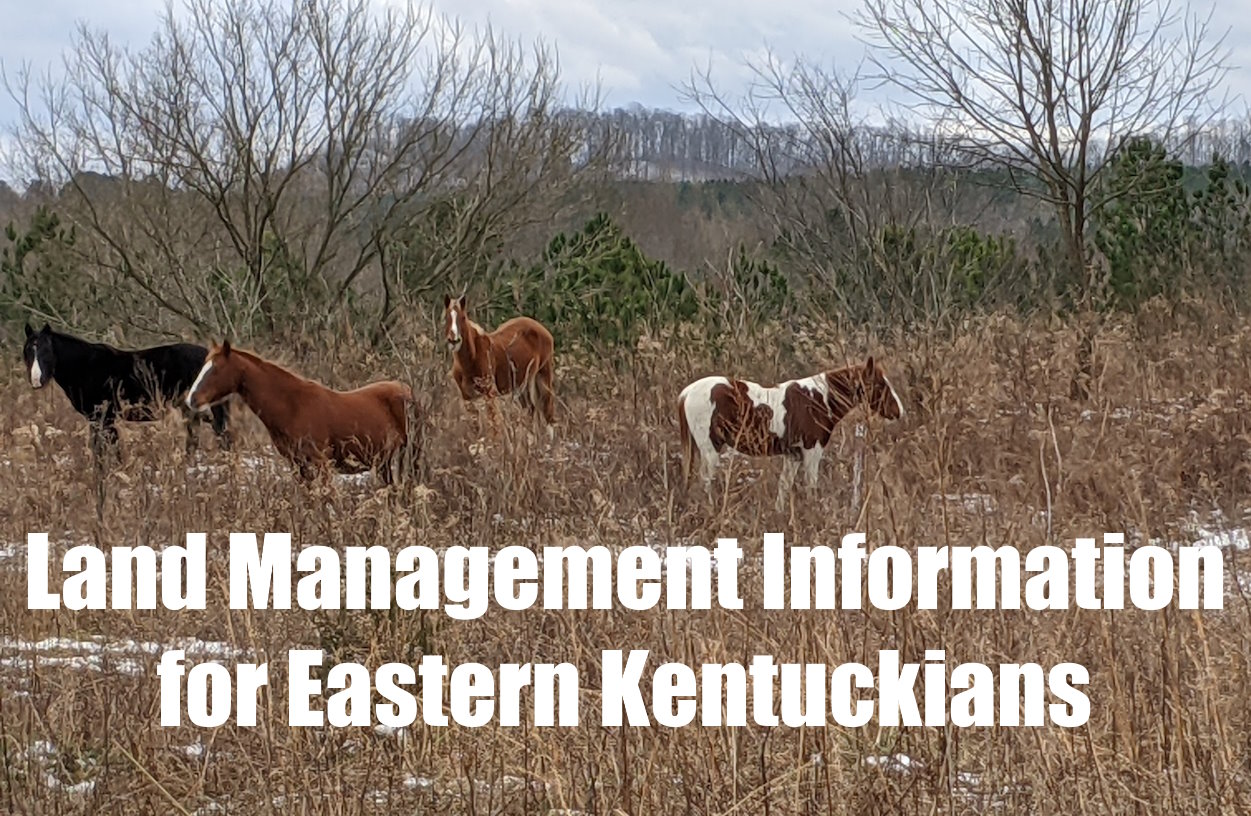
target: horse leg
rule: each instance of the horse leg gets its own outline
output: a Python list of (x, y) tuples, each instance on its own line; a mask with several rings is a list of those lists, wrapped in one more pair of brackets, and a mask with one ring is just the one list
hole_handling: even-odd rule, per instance
[(715, 507), (715, 501), (712, 488), (714, 477), (720, 461), (720, 455), (714, 452), (703, 451), (701, 457), (701, 479), (707, 499), (711, 505)]
[(394, 448), (376, 457), (373, 470), (382, 486), (388, 487), (394, 484), (396, 480), (395, 469), (400, 453), (400, 449)]
[(783, 461), (776, 503), (776, 509), (780, 512), (786, 509), (787, 501), (801, 463), (799, 458), (788, 454)]
[(328, 468), (322, 463), (302, 456), (296, 465), (298, 478), (305, 487), (312, 488), (330, 483), (329, 472)]
[(96, 500), (97, 518), (102, 520), (106, 494), (106, 481), (108, 473), (120, 459), (119, 438), (112, 413), (106, 413), (90, 421), (89, 428), (90, 447), (92, 452)]
[(220, 449), (224, 451), (232, 450), (232, 436), (228, 427), (229, 409), (225, 402), (211, 407), (212, 423), (212, 429), (217, 438)]
[(526, 376), (522, 383), (514, 391), (517, 400), (525, 410), (530, 425), (528, 432), (532, 440), (537, 440), (540, 422), (537, 368), (531, 366), (527, 367)]
[(549, 446), (554, 439), (554, 427), (546, 421), (538, 403), (527, 398), (527, 407), (530, 423), (530, 438), (537, 441), (545, 438)]
[(553, 381), (554, 377), (553, 364), (549, 361), (538, 371), (538, 379), (539, 409), (546, 424), (549, 440), (554, 439), (555, 401)]
[(486, 396), (485, 400), (489, 429), (490, 437), (493, 441), (498, 440), (500, 435), (499, 422), (499, 412), (496, 400), (496, 393), (493, 388)]
[(416, 465), (420, 441), (414, 440), (410, 432), (409, 438), (399, 443), (397, 447), (392, 454), (390, 461), (395, 473), (394, 482), (402, 487), (416, 481)]
[(183, 416), (186, 434), (184, 450), (188, 458), (192, 456), (198, 447), (198, 432), (200, 424), (202, 420), (198, 414), (184, 405), (179, 406), (180, 412)]
[(116, 429), (115, 421), (112, 415), (106, 415), (90, 423), (90, 445), (98, 469), (107, 469), (120, 459), (120, 450), (119, 435)]
[(818, 483), (819, 467), (823, 452), (823, 448), (819, 446), (809, 449), (805, 449), (802, 455), (805, 485), (810, 492), (815, 492)]
[(405, 484), (410, 482), (415, 483), (418, 479), (418, 471), (423, 439), (423, 422), (422, 413), (415, 402), (408, 402), (405, 406), (405, 432), (403, 440), (400, 444), (397, 452), (400, 483)]
[(316, 450), (306, 442), (287, 445), (280, 449), (281, 453), (286, 456), (295, 468), (297, 479), (306, 487), (312, 486), (316, 482), (320, 468)]
[(492, 426), (489, 421), (489, 416), (493, 407), (488, 398), (483, 398), (472, 402), (466, 402), (467, 411), (472, 413), (477, 437), (481, 439), (486, 439), (492, 434)]
[(332, 495), (336, 495), (336, 484), (333, 477), (333, 469), (328, 460), (318, 456), (302, 455), (297, 465), (298, 478), (302, 486), (307, 490), (309, 495), (324, 503), (328, 503)]
[(395, 484), (403, 487), (416, 479), (416, 464), (420, 448), (420, 431), (416, 428), (412, 428), (405, 439), (398, 439), (393, 447), (384, 459), (384, 472), (383, 483), (387, 485)]
[[(493, 398), (493, 390), (485, 390), (483, 391), (463, 394), (463, 404), (467, 414), (472, 414), (476, 425), (476, 430), (479, 437), (485, 438), (490, 434), (494, 435), (495, 406)], [(484, 426), (483, 411), (487, 413), (490, 424)]]

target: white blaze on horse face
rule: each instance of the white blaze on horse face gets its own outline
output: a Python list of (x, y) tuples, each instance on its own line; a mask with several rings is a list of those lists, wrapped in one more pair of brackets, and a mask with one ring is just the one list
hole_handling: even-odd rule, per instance
[(449, 307), (450, 327), (450, 337), (448, 341), (453, 351), (458, 350), (462, 342), (462, 338), (459, 325), (458, 307), (454, 304)]
[(186, 405), (193, 410), (200, 410), (194, 403), (194, 398), (197, 391), (202, 384), (206, 376), (212, 368), (212, 360), (207, 360), (187, 394), (186, 401)]
[(33, 388), (40, 388), (44, 385), (43, 374), (37, 355), (32, 362), (30, 373), (30, 382)]

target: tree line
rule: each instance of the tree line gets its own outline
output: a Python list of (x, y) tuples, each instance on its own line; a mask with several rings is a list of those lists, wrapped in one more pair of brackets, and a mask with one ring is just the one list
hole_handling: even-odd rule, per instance
[[(186, 0), (181, 10), (167, 9), (146, 48), (123, 51), (102, 31), (78, 27), (63, 76), (18, 69), (3, 78), (20, 111), (11, 170), (25, 191), (0, 190), (8, 227), (0, 247), (0, 316), (12, 324), (33, 316), (80, 325), (119, 319), (153, 336), (195, 331), (236, 336), (323, 329), (344, 319), (377, 342), (403, 329), (403, 315), (431, 311), (443, 292), (470, 286), (489, 316), (522, 309), (557, 323), (571, 345), (629, 349), (642, 336), (693, 322), (745, 331), (762, 322), (812, 313), (886, 328), (957, 321), (972, 311), (1003, 308), (1104, 314), (1195, 291), (1240, 304), (1246, 267), (1251, 122), (1227, 115), (1228, 52), (1202, 19), (1177, 12), (1166, 0), (1056, 4), (1003, 0), (865, 0), (856, 21), (872, 44), (873, 64), (850, 74), (816, 58), (767, 55), (753, 64), (750, 86), (730, 93), (710, 71), (695, 71), (682, 93), (696, 115), (634, 108), (603, 111), (597, 88), (573, 88), (563, 81), (555, 49), (464, 25), (423, 5), (377, 8), (366, 0)], [(907, 119), (870, 113), (861, 88), (882, 79), (913, 102)]]

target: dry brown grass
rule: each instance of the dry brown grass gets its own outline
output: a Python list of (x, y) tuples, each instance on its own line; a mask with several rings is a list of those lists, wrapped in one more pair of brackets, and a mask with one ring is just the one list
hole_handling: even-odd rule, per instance
[[(817, 502), (797, 504), (789, 521), (772, 510), (778, 464), (736, 460), (718, 473), (727, 503), (720, 518), (682, 496), (673, 400), (682, 384), (714, 367), (684, 345), (644, 352), (635, 377), (559, 360), (560, 428), (551, 452), (520, 437), (480, 442), (446, 378), (447, 360), (429, 342), (396, 358), (374, 359), (350, 348), (315, 348), (280, 355), (303, 371), (343, 387), (377, 374), (406, 377), (432, 399), (421, 488), (376, 492), (348, 484), (313, 495), (295, 485), (253, 417), (237, 410), (238, 448), (229, 456), (214, 450), (208, 434), (194, 464), (184, 460), (178, 421), (123, 431), (124, 456), (102, 522), (96, 520), (84, 426), (58, 389), (32, 394), (13, 365), (0, 412), (0, 520), (13, 554), (0, 562), (0, 626), (10, 640), (0, 657), (0, 809), (20, 813), (585, 813), (589, 814), (1244, 813), (1251, 807), (1251, 725), (1247, 702), (1250, 624), (1245, 596), (1232, 584), (1224, 612), (763, 612), (748, 575), (744, 612), (491, 612), (479, 621), (458, 622), (434, 613), (229, 612), (223, 604), (227, 532), (289, 530), (295, 546), (422, 543), (432, 545), (711, 543), (718, 534), (738, 536), (752, 557), (766, 531), (783, 529), (791, 541), (834, 544), (859, 523), (874, 544), (1013, 544), (1025, 549), (1046, 542), (1048, 494), (1052, 537), (1063, 545), (1108, 531), (1182, 540), (1191, 513), (1241, 520), (1251, 457), (1246, 395), (1251, 382), (1251, 327), (1209, 319), (1190, 329), (1114, 327), (1100, 336), (1093, 402), (1080, 406), (1067, 399), (1076, 331), (993, 318), (969, 326), (955, 339), (916, 338), (874, 347), (904, 394), (909, 416), (894, 426), (870, 423), (862, 507), (851, 507), (850, 420), (842, 430), (843, 454), (826, 458)], [(1080, 662), (1091, 670), (1092, 719), (1085, 728), (611, 729), (598, 726), (599, 650), (640, 647), (691, 664), (773, 654), (779, 661), (875, 663), (878, 648), (901, 648), (905, 660), (920, 661), (926, 648), (946, 648), (949, 662)], [(281, 666), (288, 648), (323, 647), (340, 660), (415, 662), (424, 650), (461, 662), (570, 661), (579, 667), (583, 688), (582, 725), (576, 728), (413, 729), (403, 739), (366, 730), (288, 728), (283, 670), (273, 670), (261, 728), (161, 729), (154, 656), (71, 667), (18, 651), (11, 641), (51, 637), (166, 642), (182, 636), (225, 642)], [(45, 529), (56, 543), (181, 545), (188, 530), (210, 533), (210, 608), (206, 613), (28, 612), (21, 542), (27, 532)], [(770, 351), (734, 350), (734, 371), (767, 381), (857, 359), (865, 345), (811, 332), (769, 344)], [(865, 757), (911, 756), (912, 769), (865, 764)], [(1245, 556), (1229, 552), (1227, 574)]]

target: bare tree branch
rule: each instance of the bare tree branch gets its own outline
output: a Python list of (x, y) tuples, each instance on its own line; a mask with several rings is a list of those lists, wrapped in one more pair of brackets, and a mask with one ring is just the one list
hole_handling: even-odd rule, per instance
[(1004, 169), (1011, 180), (1033, 179), (1040, 184), (1019, 183), (1017, 189), (1056, 208), (1070, 263), (1080, 273), (1087, 259), (1087, 228), (1090, 215), (1104, 203), (1130, 192), (1117, 186), (1096, 184), (1124, 138), (1147, 134), (1163, 141), (1192, 137), (1223, 108), (1226, 100), (1214, 98), (1229, 68), (1222, 38), (1210, 38), (1210, 18), (1178, 13), (1171, 0), (961, 0), (936, 4), (923, 0), (867, 0), (856, 21), (870, 38), (872, 58), (882, 77), (915, 99), (914, 110), (924, 119), (959, 123), (948, 135), (954, 148), (975, 164)]
[(558, 197), (578, 176), (600, 168), (587, 118), (559, 115), (565, 92), (554, 53), (541, 43), (531, 48), (437, 15), (430, 6), (405, 5), (378, 10), (365, 0), (187, 0), (179, 11), (168, 5), (149, 45), (136, 53), (116, 49), (106, 33), (79, 28), (63, 79), (35, 78), (26, 70), (4, 80), (22, 115), (14, 134), (23, 173), (64, 189), (67, 217), (86, 228), (83, 262), (108, 272), (156, 309), (202, 326), (232, 324), (247, 313), (272, 326), (278, 301), (296, 296), (323, 317), (372, 274), (381, 275), (380, 248), (451, 200), (465, 219), (456, 253), (470, 254), (526, 218), (542, 217), (523, 206)]

